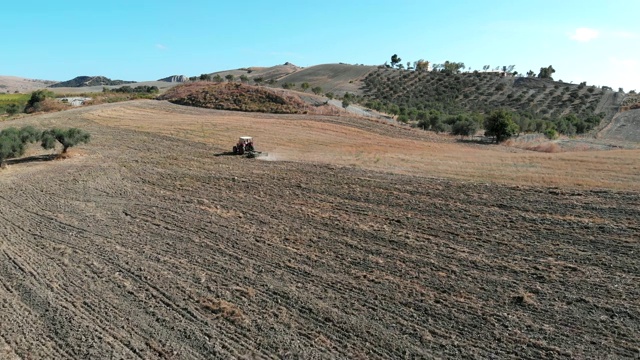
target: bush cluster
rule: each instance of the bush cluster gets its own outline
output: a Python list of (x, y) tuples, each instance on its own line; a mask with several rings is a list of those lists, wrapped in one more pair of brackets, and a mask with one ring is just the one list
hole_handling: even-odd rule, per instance
[(129, 94), (133, 93), (152, 94), (156, 94), (159, 92), (159, 88), (156, 86), (150, 86), (143, 85), (139, 86), (133, 87), (130, 86), (124, 86), (117, 88), (111, 89), (103, 88), (103, 93), (124, 93)]

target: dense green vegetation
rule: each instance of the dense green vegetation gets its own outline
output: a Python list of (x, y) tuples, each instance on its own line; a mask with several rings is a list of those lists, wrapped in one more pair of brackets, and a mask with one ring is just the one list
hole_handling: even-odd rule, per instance
[[(350, 103), (356, 102), (375, 110), (397, 116), (398, 121), (411, 122), (426, 130), (444, 131), (463, 136), (473, 134), (475, 126), (484, 127), (488, 134), (494, 134), (485, 127), (485, 118), (497, 110), (504, 111), (516, 126), (508, 129), (516, 134), (523, 132), (538, 132), (553, 136), (558, 133), (571, 136), (588, 132), (600, 123), (605, 114), (596, 114), (597, 105), (605, 92), (612, 90), (582, 84), (576, 85), (552, 81), (551, 76), (555, 71), (552, 66), (542, 67), (537, 77), (531, 71), (528, 77), (514, 77), (513, 65), (503, 67), (504, 71), (460, 73), (464, 67), (463, 63), (448, 61), (444, 64), (434, 65), (435, 71), (393, 69), (384, 66), (368, 75), (364, 80), (364, 96), (357, 97), (347, 93), (346, 97)], [(392, 59), (392, 65), (398, 67), (394, 60), (399, 60), (395, 54), (396, 59)], [(416, 62), (410, 69), (419, 69)], [(500, 140), (510, 136), (506, 134)]]
[(121, 93), (130, 94), (134, 93), (141, 94), (156, 94), (160, 91), (157, 86), (150, 86), (143, 85), (139, 86), (133, 87), (130, 86), (124, 86), (117, 88), (111, 89), (103, 88), (103, 93)]
[(13, 115), (17, 113), (23, 112), (24, 109), (30, 97), (30, 94), (0, 94), (0, 114), (6, 114)]

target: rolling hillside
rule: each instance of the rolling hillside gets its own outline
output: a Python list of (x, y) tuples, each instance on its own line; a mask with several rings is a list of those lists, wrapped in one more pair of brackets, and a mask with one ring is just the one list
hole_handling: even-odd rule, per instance
[(365, 98), (412, 108), (441, 110), (447, 113), (456, 113), (462, 111), (473, 111), (488, 112), (497, 108), (507, 108), (520, 114), (534, 118), (550, 119), (570, 114), (581, 116), (590, 116), (595, 114), (604, 113), (603, 117), (612, 117), (624, 97), (624, 93), (616, 93), (609, 89), (597, 88), (593, 86), (570, 84), (545, 79), (503, 76), (498, 73), (486, 73), (480, 72), (453, 74), (438, 72), (423, 72), (380, 69), (367, 75), (363, 83)]
[(31, 79), (19, 77), (11, 76), (0, 76), (0, 93), (27, 93), (39, 89), (44, 88), (48, 86), (56, 83), (56, 81), (44, 80)]
[(374, 66), (362, 66), (343, 64), (324, 64), (305, 68), (280, 79), (278, 84), (288, 83), (301, 84), (305, 82), (309, 83), (312, 87), (319, 86), (326, 92), (332, 92), (338, 95), (342, 95), (346, 92), (355, 93), (359, 93), (362, 86), (362, 82), (368, 74), (378, 68)]

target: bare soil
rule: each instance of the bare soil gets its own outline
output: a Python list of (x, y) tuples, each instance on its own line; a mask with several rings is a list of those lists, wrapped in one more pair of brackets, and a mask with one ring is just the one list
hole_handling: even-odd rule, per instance
[(640, 143), (640, 109), (634, 109), (618, 113), (605, 128), (598, 133), (598, 138), (609, 139), (624, 142)]
[[(0, 173), (0, 358), (21, 359), (55, 358), (158, 359), (268, 358), (481, 358), (633, 358), (640, 355), (640, 194), (633, 174), (639, 159), (634, 151), (607, 151), (573, 154), (535, 154), (503, 147), (477, 146), (381, 123), (354, 118), (289, 115), (243, 114), (182, 107), (164, 102), (140, 101), (131, 103), (102, 105), (31, 117), (3, 125), (78, 126), (92, 133), (92, 143), (73, 149), (72, 158), (42, 162), (42, 152), (33, 148), (29, 156)], [(573, 177), (601, 165), (603, 156), (613, 165), (601, 170), (615, 180), (577, 185), (561, 175), (557, 187), (527, 173), (523, 164), (533, 164), (553, 172), (552, 164), (567, 165), (571, 155), (575, 165), (567, 170)], [(280, 147), (285, 161), (261, 161), (225, 155), (240, 130), (256, 136), (261, 151)], [(526, 174), (488, 181), (481, 170), (483, 162), (523, 168)], [(436, 162), (449, 159), (457, 170), (437, 172)], [(357, 146), (376, 140), (375, 150)], [(382, 160), (369, 161), (374, 153)]]

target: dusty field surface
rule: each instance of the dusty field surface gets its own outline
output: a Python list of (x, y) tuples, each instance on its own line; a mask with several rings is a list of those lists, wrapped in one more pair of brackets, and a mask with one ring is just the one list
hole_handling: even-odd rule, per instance
[[(508, 147), (462, 142), (458, 139), (391, 124), (384, 120), (373, 121), (361, 118), (260, 114), (216, 111), (175, 105), (166, 102), (138, 101), (94, 108), (78, 109), (81, 117), (104, 125), (170, 136), (208, 144), (220, 152), (229, 151), (239, 135), (250, 135), (255, 137), (258, 149), (269, 152), (269, 160), (280, 160), (332, 164), (379, 171), (442, 178), (452, 178), (478, 182), (497, 182), (514, 185), (553, 186), (576, 188), (600, 188), (626, 190), (640, 190), (640, 150), (581, 151), (552, 154), (528, 151)], [(53, 118), (65, 118), (61, 113)]]
[[(640, 196), (632, 172), (621, 167), (638, 165), (637, 153), (618, 151), (570, 154), (532, 154), (507, 148), (463, 145), (429, 134), (359, 119), (260, 115), (255, 117), (198, 109), (187, 109), (161, 102), (142, 101), (126, 104), (111, 104), (22, 119), (17, 123), (3, 125), (79, 126), (93, 134), (92, 143), (73, 150), (74, 157), (60, 161), (24, 161), (11, 164), (0, 176), (0, 359), (79, 359), (344, 358), (633, 358), (640, 355)], [(606, 160), (613, 163), (596, 188), (564, 178), (557, 188), (546, 186), (546, 179), (525, 175), (492, 182), (479, 177), (483, 170), (533, 163), (552, 171), (573, 154), (573, 175), (596, 171)], [(223, 155), (241, 128), (257, 138), (262, 149), (289, 161), (261, 161)], [(461, 169), (437, 172), (443, 160)]]

